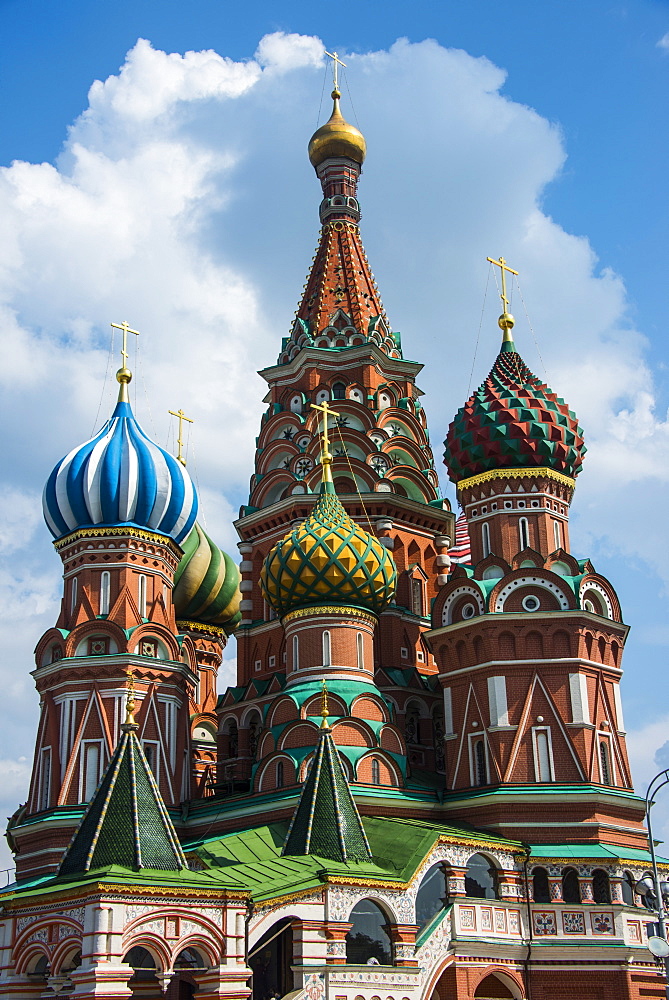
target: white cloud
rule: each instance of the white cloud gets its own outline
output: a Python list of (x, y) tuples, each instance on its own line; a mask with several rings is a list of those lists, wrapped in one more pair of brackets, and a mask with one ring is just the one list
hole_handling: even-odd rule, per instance
[(657, 47), (666, 51), (669, 51), (669, 32), (667, 32), (659, 39), (657, 43)]
[[(34, 500), (54, 463), (107, 416), (113, 404), (118, 352), (108, 361), (109, 323), (128, 319), (141, 334), (132, 392), (138, 416), (149, 433), (165, 444), (171, 431), (167, 410), (182, 406), (194, 420), (189, 467), (196, 471), (210, 535), (233, 549), (231, 520), (247, 489), (265, 388), (254, 369), (272, 364), (288, 329), (317, 236), (320, 189), (305, 155), (322, 85), (323, 44), (317, 38), (277, 33), (260, 40), (254, 59), (235, 61), (210, 51), (168, 55), (140, 39), (117, 74), (92, 84), (88, 107), (73, 125), (56, 165), (18, 162), (0, 171), (0, 211), (4, 221), (0, 255), (0, 314), (8, 363), (1, 369), (0, 420), (12, 428), (3, 469), (11, 491), (0, 494), (0, 539), (12, 557), (3, 585), (14, 614), (5, 630), (0, 682), (20, 680), (21, 705), (11, 737), (30, 752), (35, 696), (30, 690), (31, 651), (42, 629), (55, 619), (59, 561), (36, 522)], [(467, 392), (485, 282), (485, 257), (503, 255), (521, 271), (523, 293), (540, 346), (539, 356), (519, 298), (513, 304), (518, 345), (528, 363), (566, 397), (579, 414), (590, 448), (577, 493), (578, 541), (596, 539), (627, 558), (643, 559), (669, 585), (669, 533), (662, 512), (669, 502), (669, 427), (658, 407), (643, 336), (632, 328), (623, 280), (601, 265), (586, 238), (566, 232), (541, 209), (546, 186), (558, 181), (567, 153), (559, 127), (499, 93), (506, 75), (489, 61), (427, 41), (416, 45), (400, 39), (389, 51), (342, 56), (369, 151), (361, 184), (363, 235), (391, 321), (403, 333), (405, 356), (426, 362), (421, 378), (437, 462), (448, 423)], [(498, 348), (497, 305), (491, 283), (474, 372), (474, 386), (486, 375)], [(625, 530), (632, 509), (645, 532)], [(356, 119), (345, 89), (344, 113)]]

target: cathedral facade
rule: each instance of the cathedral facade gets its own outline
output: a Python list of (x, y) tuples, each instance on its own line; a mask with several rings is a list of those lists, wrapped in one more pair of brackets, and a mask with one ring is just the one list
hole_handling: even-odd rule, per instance
[[(501, 348), (485, 381), (457, 412), (446, 434), (444, 460), (462, 511), (458, 519), (440, 492), (418, 380), (422, 365), (405, 359), (400, 335), (391, 328), (361, 242), (358, 182), (366, 152), (364, 137), (342, 117), (335, 88), (332, 117), (310, 139), (309, 156), (322, 188), (319, 241), (299, 307), (275, 363), (260, 372), (268, 385), (248, 499), (238, 517), (240, 567), (200, 527), (197, 492), (183, 463), (146, 436), (127, 401), (131, 371), (121, 366), (117, 407), (99, 432), (55, 465), (44, 490), (44, 515), (63, 565), (63, 596), (58, 618), (37, 644), (34, 678), (41, 703), (30, 794), (9, 821), (7, 835), (16, 860), (16, 882), (0, 895), (0, 995), (12, 998), (278, 998), (346, 1000), (630, 1000), (665, 995), (664, 980), (646, 944), (653, 913), (637, 890), (650, 865), (642, 799), (633, 792), (619, 687), (627, 630), (613, 585), (569, 547), (569, 509), (586, 450), (582, 430), (568, 404), (529, 370), (516, 348), (503, 286), (508, 267), (502, 258)], [(224, 646), (233, 632), (238, 646), (236, 685), (219, 696), (216, 683)]]

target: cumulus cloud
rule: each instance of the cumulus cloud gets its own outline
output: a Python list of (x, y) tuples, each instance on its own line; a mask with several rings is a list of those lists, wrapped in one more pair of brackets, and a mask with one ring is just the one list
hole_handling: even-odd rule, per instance
[(669, 51), (669, 32), (667, 32), (659, 39), (657, 43), (657, 47), (665, 51)]
[[(142, 335), (131, 344), (132, 400), (144, 428), (164, 445), (171, 435), (168, 410), (182, 406), (194, 420), (188, 466), (196, 472), (210, 533), (233, 548), (232, 514), (245, 499), (265, 388), (255, 369), (272, 364), (289, 327), (317, 236), (320, 190), (306, 156), (306, 143), (314, 128), (323, 72), (323, 43), (314, 37), (277, 33), (262, 38), (252, 59), (234, 60), (215, 52), (165, 53), (140, 38), (117, 73), (91, 85), (88, 106), (71, 126), (56, 164), (16, 162), (0, 171), (0, 209), (4, 224), (0, 255), (0, 316), (9, 363), (1, 368), (0, 420), (14, 431), (5, 445), (6, 492), (0, 494), (0, 540), (10, 557), (6, 593), (24, 594), (2, 635), (5, 653), (0, 681), (22, 678), (11, 738), (30, 755), (36, 700), (30, 692), (31, 649), (42, 630), (55, 619), (60, 565), (38, 520), (36, 499), (52, 465), (109, 414), (115, 397), (118, 344), (109, 358), (110, 323), (127, 319)], [(501, 93), (506, 73), (488, 60), (428, 42), (397, 41), (388, 51), (343, 55), (356, 109), (344, 93), (345, 113), (365, 131), (369, 152), (360, 188), (365, 243), (393, 326), (403, 331), (405, 355), (427, 363), (421, 378), (437, 458), (450, 418), (467, 393), (486, 280), (485, 257), (503, 255), (521, 271), (523, 301), (514, 294), (517, 342), (527, 362), (573, 404), (585, 428), (590, 449), (578, 492), (577, 548), (595, 539), (626, 556), (644, 560), (669, 585), (668, 530), (658, 514), (668, 503), (669, 426), (658, 406), (643, 335), (631, 324), (623, 279), (601, 264), (586, 237), (568, 233), (542, 209), (546, 186), (558, 182), (567, 152), (559, 127)], [(490, 282), (472, 384), (484, 378), (498, 349), (498, 306)], [(645, 533), (620, 530), (635, 505), (641, 509)]]

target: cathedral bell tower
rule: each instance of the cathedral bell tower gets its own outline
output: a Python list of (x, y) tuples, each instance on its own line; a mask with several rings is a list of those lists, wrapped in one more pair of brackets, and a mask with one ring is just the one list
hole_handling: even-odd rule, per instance
[[(502, 348), (487, 378), (455, 415), (445, 442), (445, 461), (466, 517), (471, 543), (471, 565), (457, 565), (434, 603), (430, 639), (439, 667), (444, 696), (447, 787), (456, 816), (459, 808), (469, 821), (500, 834), (532, 842), (597, 839), (637, 846), (643, 844), (642, 807), (633, 795), (620, 697), (621, 659), (627, 632), (615, 591), (587, 559), (576, 559), (569, 549), (568, 511), (585, 452), (583, 433), (569, 406), (529, 370), (515, 348), (504, 279), (502, 285)], [(502, 275), (511, 270), (501, 257)]]

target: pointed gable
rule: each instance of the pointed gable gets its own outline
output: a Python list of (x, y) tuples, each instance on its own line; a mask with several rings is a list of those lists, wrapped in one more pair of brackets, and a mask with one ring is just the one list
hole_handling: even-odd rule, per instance
[(59, 875), (75, 875), (97, 868), (115, 865), (135, 870), (143, 869), (178, 870), (188, 866), (150, 768), (136, 735), (136, 726), (123, 726), (124, 732), (114, 754), (70, 844), (59, 869)]

